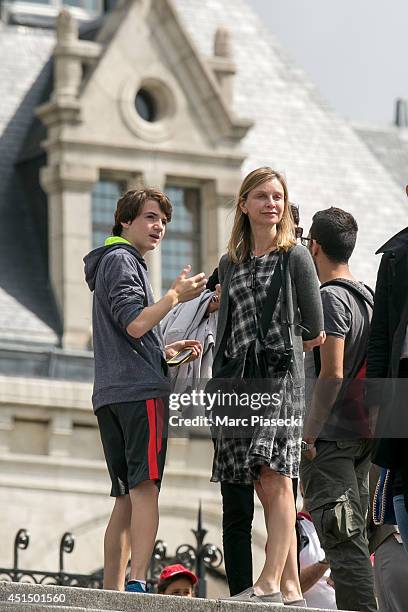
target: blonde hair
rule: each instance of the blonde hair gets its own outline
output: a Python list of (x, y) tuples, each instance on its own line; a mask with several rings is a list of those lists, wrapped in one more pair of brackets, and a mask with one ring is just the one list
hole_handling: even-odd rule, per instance
[(240, 204), (247, 199), (248, 193), (263, 183), (270, 180), (277, 179), (282, 186), (284, 193), (284, 209), (282, 218), (277, 225), (276, 245), (278, 249), (287, 250), (296, 243), (294, 232), (294, 223), (290, 208), (287, 184), (283, 176), (278, 172), (269, 167), (261, 167), (253, 171), (246, 176), (242, 183), (236, 200), (234, 224), (228, 246), (228, 256), (235, 263), (242, 263), (250, 257), (251, 251), (252, 235), (250, 223), (247, 216), (241, 209)]

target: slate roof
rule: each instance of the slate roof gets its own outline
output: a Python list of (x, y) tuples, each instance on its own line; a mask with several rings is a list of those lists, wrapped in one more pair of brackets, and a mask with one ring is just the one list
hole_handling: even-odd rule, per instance
[[(212, 57), (214, 35), (217, 27), (226, 26), (231, 30), (237, 73), (235, 79), (234, 111), (256, 122), (242, 144), (248, 156), (243, 168), (243, 174), (260, 165), (272, 165), (286, 174), (292, 199), (300, 204), (303, 227), (307, 228), (314, 211), (332, 205), (345, 208), (356, 216), (360, 229), (357, 247), (352, 263), (355, 274), (367, 282), (374, 283), (379, 260), (373, 253), (389, 237), (407, 224), (407, 202), (402, 188), (406, 181), (403, 170), (406, 166), (407, 152), (395, 134), (385, 129), (381, 134), (368, 130), (357, 132), (328, 106), (310, 80), (287, 55), (270, 32), (244, 0), (173, 0), (182, 22), (204, 57)], [(33, 110), (40, 103), (50, 81), (50, 58), (54, 42), (53, 31), (4, 24), (0, 22), (0, 216), (0, 340), (16, 343), (30, 342), (49, 346), (57, 344), (59, 324), (47, 277), (46, 253), (38, 240), (39, 233), (31, 214), (32, 195), (24, 192), (16, 161), (40, 155), (41, 126), (33, 120)], [(83, 36), (92, 40), (98, 27), (97, 23)]]
[[(46, 134), (44, 126), (34, 115), (34, 109), (49, 98), (52, 85), (52, 67), (51, 56), (55, 41), (54, 30), (4, 24), (0, 22), (0, 216), (0, 343), (35, 344), (43, 346), (56, 346), (59, 342), (60, 323), (48, 277), (46, 233), (45, 219), (36, 217), (33, 208), (35, 197), (47, 201), (39, 185), (35, 194), (26, 192), (23, 187), (28, 181), (22, 177), (25, 170), (24, 161), (38, 159), (33, 168), (43, 163), (44, 155), (41, 144)], [(92, 40), (100, 27), (103, 18), (81, 25), (81, 38)]]
[(373, 154), (377, 157), (389, 174), (393, 177), (399, 188), (403, 188), (408, 182), (408, 128), (403, 128), (395, 126), (383, 127), (385, 126), (363, 125), (359, 125), (355, 124), (355, 130)]
[(373, 284), (380, 259), (373, 254), (385, 240), (408, 224), (408, 204), (403, 187), (406, 181), (399, 186), (390, 172), (386, 172), (375, 151), (368, 148), (350, 124), (336, 114), (321, 97), (315, 86), (303, 71), (296, 66), (245, 0), (174, 0), (185, 26), (202, 53), (207, 57), (213, 53), (214, 32), (221, 25), (231, 30), (234, 56), (238, 70), (235, 80), (235, 109), (238, 115), (254, 120), (255, 125), (245, 138), (243, 145), (248, 154), (243, 170), (247, 172), (260, 165), (268, 164), (284, 172), (288, 180), (290, 196), (300, 207), (302, 225), (308, 229), (313, 211), (333, 205), (346, 209), (356, 216), (360, 230), (356, 250), (351, 262), (353, 270), (358, 277)]
[(30, 194), (25, 192), (19, 171), (15, 165), (28, 130), (33, 120), (33, 111), (41, 99), (44, 88), (49, 80), (50, 65), (48, 61), (54, 44), (54, 33), (50, 31), (19, 26), (6, 25), (0, 22), (0, 216), (0, 339), (4, 342), (55, 345), (58, 341), (58, 320), (52, 294), (48, 284), (47, 264), (43, 246), (37, 239), (37, 230), (30, 207)]

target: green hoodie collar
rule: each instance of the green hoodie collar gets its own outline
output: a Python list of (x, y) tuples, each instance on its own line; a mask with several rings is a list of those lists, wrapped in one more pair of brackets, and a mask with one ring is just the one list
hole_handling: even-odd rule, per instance
[(127, 245), (133, 246), (129, 241), (120, 236), (111, 236), (105, 239), (104, 246), (109, 246), (120, 243), (129, 244)]

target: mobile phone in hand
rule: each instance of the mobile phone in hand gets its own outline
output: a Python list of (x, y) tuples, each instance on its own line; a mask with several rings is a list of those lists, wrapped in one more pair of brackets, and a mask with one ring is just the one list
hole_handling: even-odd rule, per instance
[(174, 356), (167, 360), (167, 365), (170, 366), (179, 366), (186, 362), (193, 352), (193, 348), (186, 348), (179, 352)]

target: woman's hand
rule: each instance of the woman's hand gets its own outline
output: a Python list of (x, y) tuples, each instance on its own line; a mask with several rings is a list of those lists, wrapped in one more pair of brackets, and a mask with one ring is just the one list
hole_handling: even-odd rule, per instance
[(220, 305), (221, 289), (221, 285), (217, 284), (215, 288), (215, 290), (214, 294), (209, 303), (207, 310), (207, 315), (208, 315), (218, 310)]
[(188, 363), (195, 360), (201, 355), (202, 351), (202, 346), (200, 342), (196, 340), (180, 340), (165, 346), (166, 360), (170, 359), (176, 355), (181, 351), (185, 349), (192, 348), (192, 353), (189, 357), (184, 363)]
[(303, 351), (306, 352), (313, 350), (313, 348), (323, 345), (326, 339), (326, 334), (324, 330), (320, 332), (320, 334), (311, 340), (305, 341), (303, 341)]

